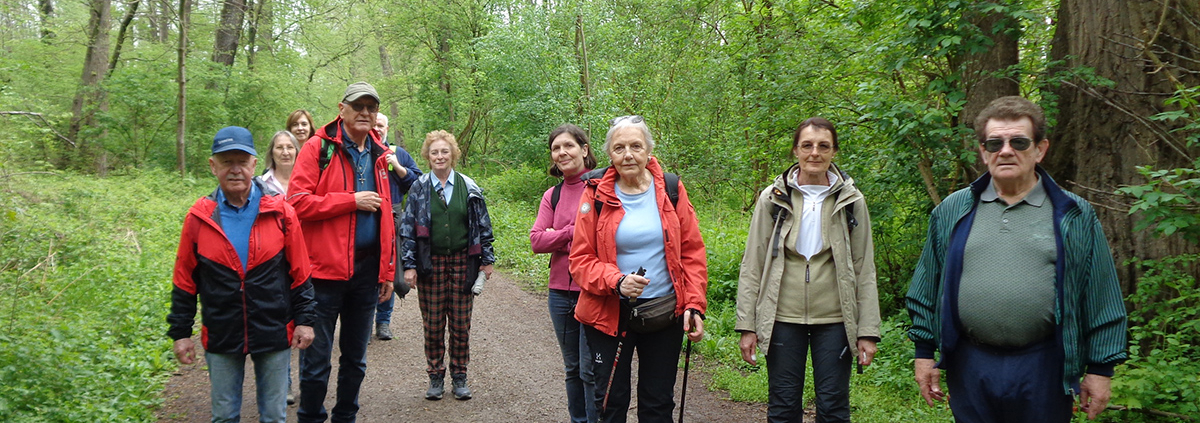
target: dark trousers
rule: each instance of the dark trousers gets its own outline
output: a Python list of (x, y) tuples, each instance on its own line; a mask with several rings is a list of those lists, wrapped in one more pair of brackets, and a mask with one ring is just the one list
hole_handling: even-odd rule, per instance
[[(595, 406), (604, 422), (615, 423), (625, 423), (631, 397), (631, 368), (632, 354), (636, 349), (639, 366), (637, 393), (638, 405), (637, 414), (639, 423), (670, 423), (675, 404), (673, 400), (677, 369), (683, 334), (681, 323), (652, 333), (642, 334), (629, 331), (624, 338), (610, 392), (608, 387), (619, 338), (610, 336), (584, 324), (585, 334), (594, 359), (593, 366), (595, 384), (594, 391)], [(607, 391), (608, 398), (606, 408), (603, 403)]]
[(1061, 380), (1064, 369), (1062, 356), (1053, 338), (1015, 351), (1006, 350), (975, 344), (962, 338), (951, 360), (946, 363), (946, 379), (950, 397), (950, 403), (956, 422), (963, 423), (1064, 423), (1071, 421), (1073, 398), (1064, 392)]
[[(379, 293), (379, 253), (356, 256), (353, 276), (347, 281), (313, 279), (316, 319), (314, 325), (315, 339), (310, 347), (300, 352), (300, 400), (297, 416), (299, 422), (324, 422), (328, 416), (332, 422), (354, 422), (359, 408), (358, 395), (366, 371), (366, 349), (371, 331), (371, 325)], [(331, 359), (334, 334), (339, 317), (342, 324), (339, 341), (340, 352), (335, 404), (330, 417), (324, 405), (332, 366)]]
[(469, 361), (469, 335), (474, 295), (463, 287), (466, 282), (468, 257), (466, 251), (447, 255), (435, 255), (431, 257), (433, 269), (430, 275), (419, 275), (417, 282), (419, 306), (422, 314), (424, 331), (424, 350), (427, 360), (427, 372), (431, 375), (445, 375), (446, 367), (444, 360), (447, 348), (446, 338), (447, 326), (449, 330), (449, 350), (451, 374), (466, 374)]
[(803, 396), (806, 362), (810, 347), (813, 360), (813, 370), (816, 405), (816, 419), (817, 423), (850, 421), (849, 394), (850, 367), (852, 355), (849, 351), (845, 329), (842, 323), (815, 325), (806, 325), (775, 322), (766, 359), (769, 385), (768, 421), (774, 423), (802, 423), (804, 407)]

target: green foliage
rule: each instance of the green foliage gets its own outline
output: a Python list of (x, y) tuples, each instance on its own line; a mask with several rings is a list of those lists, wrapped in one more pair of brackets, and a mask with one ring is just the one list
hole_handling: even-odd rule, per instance
[(0, 374), (0, 421), (152, 421), (164, 380), (175, 365), (170, 358), (170, 344), (162, 336), (175, 249), (184, 211), (207, 187), (194, 181), (166, 178), (162, 174), (136, 173), (105, 179), (67, 175), (6, 177), (0, 190), (0, 300)]
[(1146, 270), (1138, 282), (1136, 291), (1128, 296), (1127, 301), (1131, 304), (1129, 316), (1131, 343), (1129, 360), (1117, 369), (1118, 377), (1113, 380), (1114, 402), (1135, 409), (1148, 408), (1188, 415), (1200, 414), (1200, 349), (1200, 288), (1197, 284), (1197, 276), (1189, 272), (1200, 262), (1200, 255), (1193, 254), (1166, 258), (1161, 260), (1138, 260), (1133, 263)]
[(1140, 231), (1151, 227), (1162, 236), (1178, 235), (1195, 244), (1200, 244), (1200, 186), (1200, 159), (1195, 159), (1192, 168), (1182, 168), (1157, 170), (1150, 166), (1138, 166), (1139, 172), (1149, 181), (1145, 184), (1118, 188), (1117, 193), (1125, 194), (1135, 199), (1133, 205), (1130, 209), (1130, 214), (1141, 213), (1141, 218), (1134, 229)]

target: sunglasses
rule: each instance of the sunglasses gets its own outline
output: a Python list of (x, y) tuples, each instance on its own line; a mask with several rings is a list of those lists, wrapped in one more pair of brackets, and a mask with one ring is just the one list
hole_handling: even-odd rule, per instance
[[(1008, 144), (1015, 150), (1020, 151), (1024, 151), (1030, 148), (1034, 143), (1033, 139), (1022, 137), (1015, 137), (1007, 140)], [(1003, 147), (1006, 141), (1006, 140), (998, 138), (986, 139), (981, 144), (985, 149), (985, 150), (992, 153), (999, 152)]]
[(377, 113), (379, 109), (379, 104), (350, 103), (342, 102), (349, 106), (356, 112), (362, 112), (364, 108), (370, 113)]
[(610, 128), (624, 121), (629, 121), (629, 123), (634, 124), (640, 123), (644, 121), (643, 117), (639, 115), (628, 115), (624, 116), (618, 117), (609, 121)]

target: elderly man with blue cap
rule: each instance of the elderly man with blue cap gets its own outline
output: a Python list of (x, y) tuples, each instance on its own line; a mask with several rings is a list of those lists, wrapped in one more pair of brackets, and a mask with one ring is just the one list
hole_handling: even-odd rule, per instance
[(209, 371), (213, 422), (238, 422), (240, 417), (246, 356), (250, 357), (254, 364), (260, 422), (286, 422), (289, 347), (306, 349), (313, 340), (314, 301), (308, 254), (295, 211), (281, 196), (264, 196), (262, 185), (252, 177), (257, 161), (252, 138), (248, 129), (233, 126), (220, 129), (214, 138), (209, 165), (218, 182), (218, 189), (195, 202), (185, 218), (175, 264), (168, 336), (174, 340), (174, 353), (182, 364), (196, 363), (195, 343), (191, 338), (198, 301), (202, 308), (201, 338)]

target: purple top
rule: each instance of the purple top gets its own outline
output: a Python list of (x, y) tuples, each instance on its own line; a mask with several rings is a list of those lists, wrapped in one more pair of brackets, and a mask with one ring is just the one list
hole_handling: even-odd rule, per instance
[[(565, 177), (556, 209), (551, 208), (552, 187), (544, 193), (535, 222), (530, 231), (530, 241), (534, 253), (551, 253), (550, 270), (548, 289), (580, 291), (579, 285), (570, 281), (568, 258), (574, 233), (575, 221), (583, 191), (586, 185), (580, 179), (581, 174)], [(554, 231), (546, 231), (551, 227)]]

